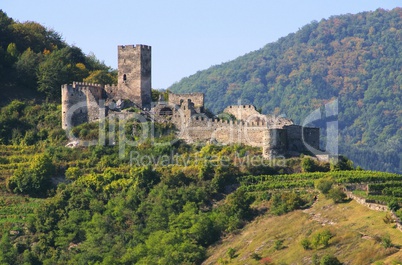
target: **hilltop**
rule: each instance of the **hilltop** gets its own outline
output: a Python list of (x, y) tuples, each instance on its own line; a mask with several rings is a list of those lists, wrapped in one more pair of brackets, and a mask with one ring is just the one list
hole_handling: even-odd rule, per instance
[[(172, 85), (169, 89), (177, 93), (192, 92), (205, 92), (205, 106), (217, 114), (227, 105), (236, 104), (240, 98), (242, 104), (253, 104), (267, 114), (285, 115), (299, 124), (314, 110), (335, 99), (339, 99), (339, 119), (340, 153), (346, 155), (363, 168), (395, 172), (401, 172), (402, 129), (402, 80), (399, 75), (402, 64), (402, 52), (400, 42), (402, 38), (402, 8), (396, 8), (390, 11), (379, 9), (373, 12), (335, 16), (305, 25), (298, 31), (232, 61), (203, 70)], [(325, 124), (319, 122), (318, 125), (325, 130)]]
[(60, 88), (62, 84), (69, 83), (73, 81), (84, 81), (93, 83), (108, 84), (116, 83), (116, 73), (109, 67), (99, 60), (92, 54), (85, 55), (80, 48), (66, 43), (62, 38), (61, 34), (34, 21), (18, 22), (11, 18), (2, 10), (0, 10), (0, 102), (0, 106), (6, 104), (15, 99), (25, 100), (34, 99), (39, 103), (45, 100), (54, 101), (60, 100)]

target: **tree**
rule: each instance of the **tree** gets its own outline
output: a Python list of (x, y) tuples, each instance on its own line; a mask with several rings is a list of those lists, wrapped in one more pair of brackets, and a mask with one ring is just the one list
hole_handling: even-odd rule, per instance
[(90, 72), (89, 76), (85, 78), (84, 77), (84, 82), (94, 83), (104, 85), (106, 85), (111, 84), (109, 85), (116, 84), (117, 82), (117, 78), (115, 74), (106, 70), (95, 70), (91, 72)]
[(344, 156), (340, 156), (336, 162), (332, 162), (330, 166), (332, 172), (333, 171), (350, 170), (354, 170), (354, 167), (353, 162), (346, 157)]
[(313, 159), (310, 158), (305, 156), (302, 160), (301, 163), (302, 171), (305, 172), (312, 172), (316, 171), (316, 164)]
[(61, 96), (60, 89), (62, 84), (70, 83), (73, 81), (81, 81), (83, 78), (82, 72), (86, 69), (81, 70), (77, 65), (79, 63), (84, 63), (85, 57), (80, 49), (75, 47), (66, 47), (52, 52), (44, 57), (44, 60), (39, 64), (39, 68), (37, 73), (38, 83), (38, 91), (42, 92), (50, 99), (59, 100)]
[(40, 61), (40, 54), (37, 54), (33, 52), (30, 48), (26, 49), (19, 58), (15, 65), (17, 72), (17, 81), (21, 84), (32, 89), (35, 89), (37, 85), (37, 78), (36, 73), (38, 65)]
[(11, 243), (9, 238), (9, 234), (8, 231), (4, 231), (1, 239), (0, 246), (0, 264), (16, 264), (17, 250)]
[(9, 18), (5, 12), (2, 11), (4, 10), (0, 10), (0, 36), (2, 36), (0, 40), (0, 47), (4, 47), (9, 43), (10, 43), (13, 36), (12, 27), (11, 27), (14, 22), (13, 19)]

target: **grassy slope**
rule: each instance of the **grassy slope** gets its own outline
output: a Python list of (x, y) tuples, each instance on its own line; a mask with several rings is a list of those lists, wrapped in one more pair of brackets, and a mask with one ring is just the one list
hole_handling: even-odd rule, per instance
[[(402, 232), (394, 228), (392, 224), (385, 224), (382, 220), (386, 213), (373, 211), (353, 201), (336, 205), (321, 196), (317, 202), (309, 209), (303, 211), (299, 210), (280, 216), (273, 217), (268, 215), (261, 216), (247, 226), (238, 234), (227, 238), (209, 249), (209, 258), (202, 264), (220, 264), (219, 259), (228, 260), (227, 249), (235, 248), (237, 256), (228, 263), (231, 264), (262, 264), (258, 261), (254, 260), (249, 256), (254, 252), (263, 257), (270, 257), (277, 265), (281, 262), (288, 264), (311, 264), (312, 256), (316, 253), (319, 257), (326, 254), (333, 254), (342, 262), (346, 264), (370, 264), (376, 261), (384, 261), (386, 265), (398, 260), (402, 260), (402, 252), (395, 248), (385, 249), (380, 243), (375, 241), (373, 237), (382, 236), (389, 233), (393, 244), (402, 246)], [(330, 246), (324, 249), (312, 250), (304, 250), (299, 242), (303, 239), (327, 228), (335, 235), (330, 241)], [(276, 240), (284, 240), (283, 244), (285, 248), (278, 250), (273, 249)]]

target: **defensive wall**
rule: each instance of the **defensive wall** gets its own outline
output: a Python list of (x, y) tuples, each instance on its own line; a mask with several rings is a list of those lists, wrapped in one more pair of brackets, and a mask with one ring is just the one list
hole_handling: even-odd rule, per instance
[(84, 123), (88, 122), (92, 122), (99, 119), (99, 114), (101, 110), (99, 107), (100, 100), (103, 98), (103, 86), (98, 84), (89, 83), (81, 82), (74, 82), (70, 84), (63, 85), (61, 89), (62, 93), (62, 128), (67, 129), (69, 125), (74, 126)]
[(175, 94), (170, 92), (168, 95), (168, 103), (172, 105), (178, 105), (180, 106), (183, 102), (187, 102), (189, 99), (193, 103), (195, 108), (204, 107), (204, 94), (202, 93), (195, 93), (179, 94)]

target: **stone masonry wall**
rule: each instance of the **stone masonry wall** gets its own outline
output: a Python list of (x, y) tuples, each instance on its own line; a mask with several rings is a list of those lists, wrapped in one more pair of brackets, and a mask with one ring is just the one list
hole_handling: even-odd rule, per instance
[(126, 46), (118, 46), (118, 88), (111, 92), (109, 96), (113, 97), (116, 101), (119, 99), (127, 99), (133, 102), (142, 108), (151, 108), (151, 47), (146, 45), (128, 45)]
[(103, 86), (98, 84), (87, 83), (79, 82), (74, 82), (70, 85), (63, 85), (61, 91), (62, 89), (62, 128), (67, 129), (69, 125), (74, 126), (87, 122), (91, 122), (99, 118), (99, 102), (102, 98), (103, 92)]
[(240, 121), (228, 121), (213, 119), (209, 119), (205, 117), (192, 117), (186, 126), (182, 128), (180, 136), (188, 142), (201, 142), (216, 141), (223, 144), (241, 143), (252, 146), (262, 147), (264, 143), (264, 135), (267, 130), (266, 124), (260, 123), (247, 123)]
[(256, 109), (255, 106), (251, 105), (233, 105), (226, 107), (223, 111), (223, 113), (227, 113), (232, 115), (238, 120), (248, 121), (254, 118), (256, 118), (262, 116)]
[(308, 128), (297, 125), (292, 125), (288, 126), (284, 126), (287, 132), (287, 138), (288, 150), (298, 152), (303, 151), (309, 151), (305, 143), (317, 150), (319, 150), (319, 128)]
[(197, 93), (179, 94), (169, 93), (168, 96), (168, 103), (170, 104), (177, 105), (181, 106), (182, 102), (187, 102), (189, 98), (193, 104), (194, 102), (194, 108), (204, 107), (204, 94), (202, 93)]

